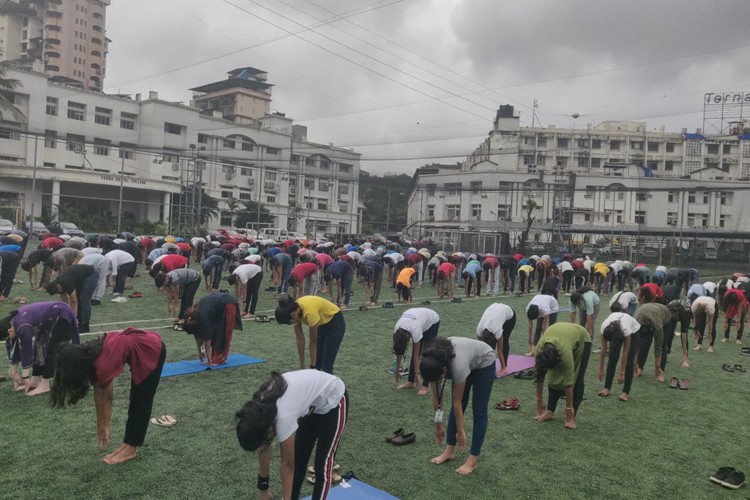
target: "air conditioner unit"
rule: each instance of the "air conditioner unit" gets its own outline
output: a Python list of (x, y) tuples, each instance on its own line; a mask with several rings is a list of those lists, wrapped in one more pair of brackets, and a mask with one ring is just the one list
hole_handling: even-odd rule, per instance
[(676, 226), (677, 224), (677, 219), (675, 218), (668, 218), (667, 220), (667, 224), (669, 225)]
[(228, 171), (226, 174), (226, 179), (228, 180), (232, 180), (234, 178), (235, 174), (233, 171)]
[(255, 183), (255, 179), (253, 178), (248, 178), (247, 181), (248, 186), (253, 187), (254, 187)]
[(80, 154), (83, 153), (84, 149), (83, 144), (77, 143), (75, 144), (74, 145), (74, 151), (76, 154)]
[(172, 163), (171, 166), (173, 171), (178, 171), (179, 169), (179, 164), (177, 163)]
[(593, 196), (593, 194), (585, 194), (584, 197), (586, 199), (591, 199)]

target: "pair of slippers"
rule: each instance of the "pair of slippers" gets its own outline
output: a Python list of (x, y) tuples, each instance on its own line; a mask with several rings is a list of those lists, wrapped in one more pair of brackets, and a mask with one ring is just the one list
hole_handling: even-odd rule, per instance
[(165, 414), (161, 416), (152, 418), (150, 420), (151, 423), (158, 426), (166, 427), (170, 427), (176, 424), (178, 422), (174, 416)]
[(500, 401), (496, 404), (496, 408), (500, 410), (507, 411), (514, 411), (520, 409), (520, 400), (514, 397), (508, 400), (504, 400)]
[(399, 428), (392, 432), (386, 436), (386, 442), (399, 446), (416, 442), (416, 436), (414, 432), (406, 433), (403, 428)]
[(748, 356), (750, 356), (750, 347), (743, 347), (741, 350), (741, 355)]
[(669, 388), (685, 390), (689, 389), (689, 379), (680, 379), (676, 377), (672, 377), (667, 384)]
[(451, 299), (451, 303), (460, 303), (462, 302), (462, 298), (460, 297), (453, 297), (455, 298)]
[(395, 305), (391, 302), (385, 302), (382, 307), (385, 308), (393, 308), (394, 306)]
[(744, 473), (732, 467), (720, 467), (715, 473), (710, 476), (710, 480), (715, 483), (731, 489), (738, 489), (745, 484), (745, 479)]
[(530, 370), (525, 370), (517, 372), (518, 373), (513, 374), (513, 378), (524, 380), (533, 380), (536, 376), (536, 374), (535, 369), (528, 369)]
[(134, 292), (128, 295), (128, 297), (133, 298), (142, 298), (143, 296), (143, 294), (141, 292), (135, 291)]
[(430, 305), (431, 303), (431, 301), (429, 300), (423, 300), (422, 302), (421, 300), (421, 305)]
[(271, 286), (270, 286), (265, 289), (266, 292), (275, 292), (277, 291), (277, 287)]
[(744, 373), (747, 371), (746, 370), (743, 365), (737, 364), (733, 365), (727, 364), (723, 364), (722, 367), (723, 370), (729, 372), (737, 372)]
[(23, 296), (14, 297), (16, 298), (12, 299), (11, 303), (16, 304), (23, 304), (21, 305), (28, 303), (28, 299), (29, 300), (26, 296), (21, 295)]
[(255, 315), (254, 321), (262, 323), (266, 323), (271, 322), (271, 320), (267, 315), (257, 314), (259, 315)]

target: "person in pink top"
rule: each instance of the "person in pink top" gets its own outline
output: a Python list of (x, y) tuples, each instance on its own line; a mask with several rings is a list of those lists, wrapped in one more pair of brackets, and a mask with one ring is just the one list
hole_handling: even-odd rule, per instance
[(308, 295), (316, 295), (318, 282), (319, 270), (317, 263), (308, 262), (296, 265), (291, 271), (288, 283), (293, 289), (295, 299)]
[(446, 295), (451, 300), (454, 298), (454, 291), (453, 287), (456, 279), (456, 266), (447, 262), (439, 265), (437, 272), (438, 295), (441, 299)]
[(143, 444), (148, 427), (154, 398), (160, 379), (166, 355), (166, 348), (158, 333), (131, 328), (118, 332), (110, 332), (99, 338), (81, 345), (62, 344), (58, 350), (56, 371), (51, 393), (51, 403), (54, 408), (62, 408), (76, 403), (86, 395), (91, 385), (94, 385), (94, 399), (96, 410), (98, 441), (101, 452), (109, 447), (114, 379), (123, 372), (125, 364), (129, 365), (131, 378), (130, 401), (123, 443), (118, 449), (103, 458), (106, 464), (119, 464), (136, 458), (137, 447)]

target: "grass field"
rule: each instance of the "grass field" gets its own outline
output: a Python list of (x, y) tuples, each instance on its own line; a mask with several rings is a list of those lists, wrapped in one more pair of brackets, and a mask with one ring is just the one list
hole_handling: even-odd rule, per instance
[[(746, 491), (735, 492), (709, 482), (708, 476), (721, 466), (734, 466), (749, 473), (748, 374), (723, 372), (722, 363), (750, 363), (735, 344), (718, 343), (714, 354), (690, 352), (690, 368), (680, 368), (678, 354), (668, 365), (665, 375), (691, 379), (689, 391), (672, 390), (652, 379), (651, 356), (646, 376), (635, 380), (629, 404), (595, 396), (601, 385), (595, 378), (598, 355), (592, 355), (586, 378), (586, 398), (579, 411), (577, 431), (564, 430), (561, 408), (556, 419), (545, 424), (534, 421), (533, 382), (508, 378), (496, 382), (492, 395), (489, 428), (477, 471), (467, 478), (452, 472), (467, 457), (464, 450), (452, 464), (437, 466), (428, 461), (443, 449), (434, 443), (431, 400), (409, 391), (397, 391), (389, 374), (392, 327), (404, 308), (355, 310), (364, 293), (356, 284), (351, 311), (346, 312), (347, 332), (336, 362), (336, 372), (346, 383), (351, 397), (350, 418), (337, 457), (344, 471), (351, 470), (361, 480), (403, 499), (558, 498), (627, 499), (712, 499), (748, 497)], [(235, 333), (231, 351), (265, 359), (263, 364), (163, 379), (156, 396), (153, 414), (171, 413), (179, 423), (170, 429), (152, 426), (136, 460), (120, 466), (105, 466), (97, 447), (93, 395), (66, 410), (51, 410), (44, 396), (33, 398), (13, 394), (11, 382), (0, 384), (1, 432), (0, 498), (255, 498), (256, 455), (242, 451), (235, 438), (233, 415), (272, 370), (297, 370), (297, 355), (292, 327), (269, 323), (244, 322), (244, 331)], [(103, 331), (132, 326), (157, 329), (166, 341), (169, 362), (194, 357), (194, 341), (186, 334), (167, 329), (165, 298), (155, 292), (152, 281), (146, 276), (133, 280), (134, 289), (144, 292), (144, 298), (94, 307), (92, 331)], [(474, 328), (491, 297), (456, 304), (434, 301), (431, 306), (441, 315), (441, 335), (474, 337)], [(110, 452), (120, 444), (126, 413), (129, 384), (127, 372), (116, 381)], [(417, 443), (399, 448), (383, 442), (385, 434), (400, 426), (417, 433)], [(521, 318), (511, 338), (511, 353), (526, 353), (526, 322)], [(521, 409), (515, 413), (494, 410), (495, 401), (513, 396), (521, 399)], [(521, 317), (529, 296), (496, 299), (510, 304)], [(50, 300), (50, 296), (29, 292), (27, 284), (15, 285), (12, 296), (23, 293), (33, 300)], [(270, 488), (279, 496), (278, 449), (276, 445)], [(258, 311), (271, 312), (274, 305), (271, 292), (263, 292)], [(417, 291), (415, 303), (436, 293), (428, 287)], [(389, 287), (382, 292), (386, 301), (396, 297)], [(4, 316), (14, 306), (1, 304), (0, 314)], [(7, 372), (6, 358), (1, 360), (0, 371)], [(471, 419), (467, 417), (467, 435), (471, 433)], [(307, 483), (302, 494), (312, 492)]]

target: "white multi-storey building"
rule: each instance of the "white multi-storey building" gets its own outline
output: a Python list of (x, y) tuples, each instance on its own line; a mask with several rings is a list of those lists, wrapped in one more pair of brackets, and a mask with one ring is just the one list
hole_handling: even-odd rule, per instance
[(569, 243), (594, 243), (600, 236), (663, 237), (680, 234), (680, 238), (743, 237), (750, 236), (750, 214), (741, 209), (741, 199), (750, 186), (750, 135), (745, 135), (741, 124), (728, 136), (707, 136), (700, 133), (648, 131), (644, 122), (606, 122), (580, 129), (542, 128), (521, 128), (511, 106), (500, 106), (490, 135), (463, 163), (456, 165), (433, 165), (420, 168), (415, 174), (408, 210), (408, 230), (413, 237), (453, 236), (463, 231), (492, 231), (506, 233), (511, 247), (525, 227), (529, 212), (534, 219), (530, 241)]
[(206, 193), (220, 201), (221, 218), (210, 222), (209, 227), (228, 226), (231, 219), (227, 199), (259, 202), (272, 213), (275, 226), (299, 232), (322, 233), (357, 233), (360, 221), (358, 193), (359, 155), (351, 150), (307, 141), (307, 129), (281, 114), (271, 114), (247, 123), (237, 123), (224, 119), (220, 111), (202, 111), (197, 108), (160, 100), (156, 92), (151, 92), (148, 98), (113, 96), (50, 82), (44, 74), (10, 70), (8, 77), (20, 80), (21, 84), (11, 95), (15, 106), (28, 118), (24, 124), (3, 120), (0, 126), (0, 206), (19, 206), (27, 218), (32, 212), (38, 217), (43, 206), (54, 210), (63, 202), (87, 213), (116, 217), (122, 199), (122, 213), (129, 218), (165, 221), (174, 215), (173, 196), (181, 192), (186, 169), (197, 161), (202, 167), (202, 183)]

